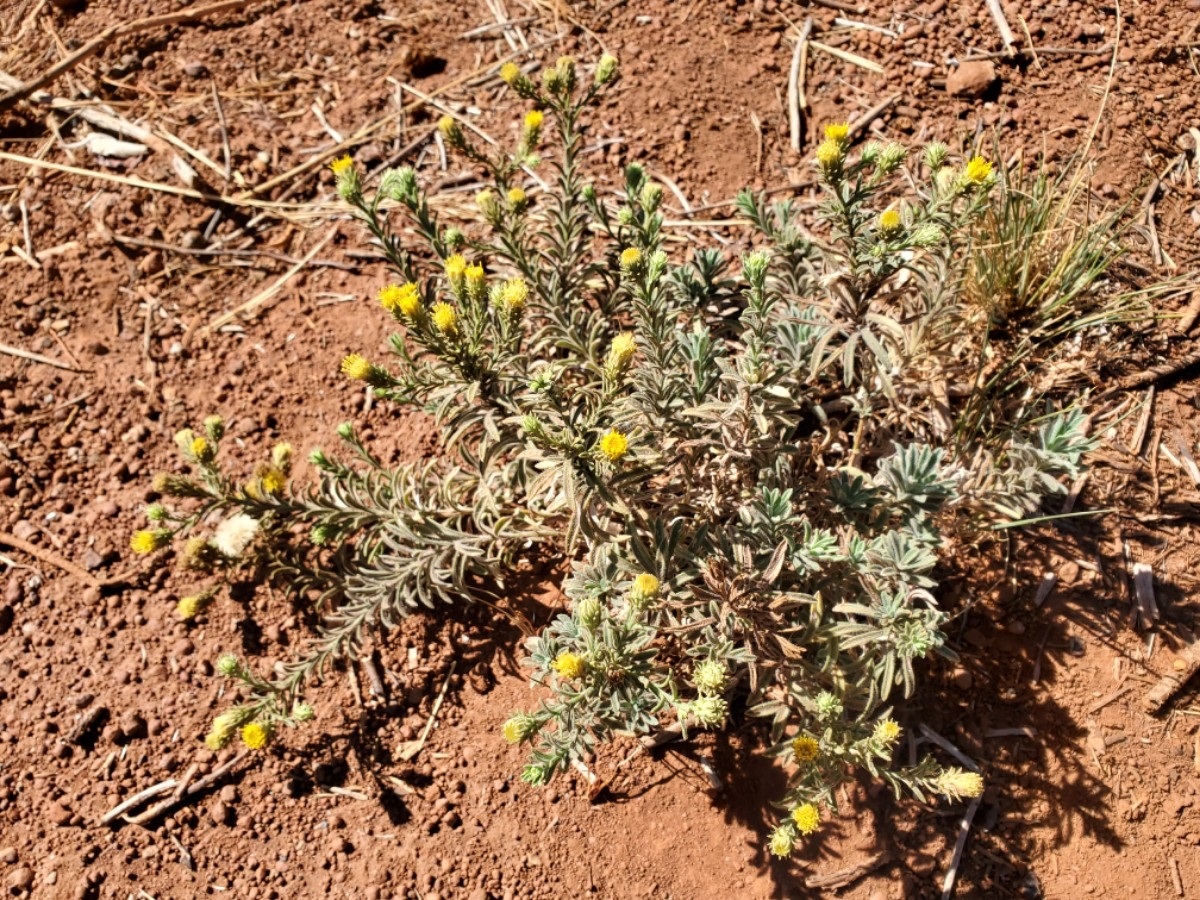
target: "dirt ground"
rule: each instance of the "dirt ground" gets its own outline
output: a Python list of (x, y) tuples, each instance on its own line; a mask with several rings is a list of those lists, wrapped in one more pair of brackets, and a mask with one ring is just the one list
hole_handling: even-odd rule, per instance
[[(821, 123), (873, 114), (867, 133), (915, 144), (932, 138), (1063, 160), (1089, 143), (1096, 206), (1128, 202), (1140, 220), (1129, 241), (1146, 278), (1195, 273), (1200, 256), (1200, 1), (1005, 3), (1018, 44), (1037, 51), (1008, 58), (984, 1), (901, 0), (856, 11), (852, 2), (552, 0), (265, 1), (115, 36), (32, 99), (0, 105), (0, 808), (0, 886), (8, 896), (46, 898), (552, 898), (785, 898), (833, 892), (851, 898), (940, 897), (965, 807), (899, 802), (864, 787), (808, 851), (787, 863), (767, 858), (762, 841), (783, 776), (754, 753), (762, 735), (751, 725), (639, 758), (594, 805), (578, 777), (539, 791), (518, 781), (522, 753), (503, 744), (497, 723), (533, 697), (515, 665), (519, 633), (480, 608), (415, 616), (375, 646), (385, 691), (339, 672), (312, 695), (320, 721), (250, 760), (206, 751), (201, 739), (222, 700), (212, 661), (232, 650), (265, 670), (304, 637), (284, 599), (249, 585), (188, 627), (173, 612), (186, 580), (128, 550), (156, 471), (178, 467), (170, 435), (216, 411), (230, 422), (229, 452), (249, 469), (280, 438), (303, 450), (330, 443), (337, 423), (352, 418), (394, 460), (434, 451), (427, 424), (367, 399), (336, 372), (345, 352), (381, 352), (389, 330), (372, 299), (384, 272), (365, 258), (362, 233), (333, 202), (328, 162), (343, 144), (362, 167), (415, 163), (446, 209), (467, 205), (476, 175), (432, 143), (433, 102), (462, 113), (489, 135), (510, 136), (518, 107), (493, 74), (506, 58), (534, 69), (567, 52), (587, 62), (606, 50), (620, 57), (623, 77), (589, 133), (589, 166), (610, 180), (624, 161), (640, 160), (669, 185), (669, 215), (698, 241), (747, 239), (727, 202), (742, 185), (813, 197), (810, 152)], [(965, 662), (924, 668), (926, 689), (898, 714), (908, 733), (929, 726), (983, 766), (989, 786), (970, 830), (957, 876), (956, 897), (1200, 897), (1200, 704), (1194, 682), (1157, 716), (1143, 712), (1143, 697), (1179, 656), (1197, 625), (1195, 527), (1200, 518), (1195, 367), (1128, 392), (1129, 415), (1106, 438), (1075, 508), (1113, 510), (977, 548), (980, 563), (944, 599), (966, 609), (951, 635)], [(186, 7), (174, 1), (0, 1), (0, 71), (27, 83), (116, 25)], [(1186, 296), (1145, 324), (1133, 357), (1095, 360), (1084, 374), (1094, 387), (1193, 352), (1174, 319)], [(116, 804), (165, 779), (203, 776), (235, 762), (221, 778), (143, 825), (99, 821)], [(82, 113), (100, 102), (140, 128), (146, 153), (130, 158), (90, 141)], [(790, 147), (786, 89), (796, 29), (813, 19), (810, 43), (801, 152)], [(1131, 621), (1130, 565), (1152, 565), (1160, 617), (1146, 629)], [(559, 600), (552, 572), (520, 602), (543, 622)], [(395, 750), (434, 721), (426, 747), (408, 763)], [(618, 745), (595, 762), (604, 773), (630, 748)], [(1048, 572), (1058, 580), (1040, 606), (1033, 603)], [(196, 172), (186, 189), (175, 156)]]

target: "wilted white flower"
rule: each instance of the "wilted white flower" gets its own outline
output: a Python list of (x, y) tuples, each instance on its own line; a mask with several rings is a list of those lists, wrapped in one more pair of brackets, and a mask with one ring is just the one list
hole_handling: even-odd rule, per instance
[(257, 534), (259, 527), (259, 522), (246, 514), (242, 513), (234, 515), (227, 519), (218, 526), (215, 532), (212, 543), (227, 557), (234, 558), (239, 557)]

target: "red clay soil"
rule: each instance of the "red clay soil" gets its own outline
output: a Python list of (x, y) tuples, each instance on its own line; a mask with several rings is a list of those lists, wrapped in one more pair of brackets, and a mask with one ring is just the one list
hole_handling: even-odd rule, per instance
[[(4, 159), (0, 160), (0, 344), (53, 359), (60, 367), (2, 352), (0, 360), (0, 858), (0, 887), (8, 896), (47, 898), (635, 898), (815, 897), (830, 880), (849, 898), (939, 897), (965, 809), (858, 790), (807, 852), (786, 863), (767, 858), (762, 842), (783, 775), (756, 755), (762, 733), (752, 724), (638, 758), (595, 804), (574, 774), (541, 791), (518, 781), (522, 753), (503, 744), (497, 723), (535, 698), (514, 662), (520, 633), (482, 608), (418, 615), (375, 643), (385, 696), (341, 670), (311, 695), (320, 718), (144, 824), (99, 822), (119, 802), (161, 781), (209, 774), (236, 757), (207, 751), (201, 739), (224, 700), (212, 663), (223, 652), (243, 653), (264, 672), (304, 639), (303, 616), (264, 586), (245, 585), (190, 627), (176, 619), (174, 601), (192, 586), (159, 560), (134, 559), (127, 548), (156, 471), (178, 467), (170, 435), (216, 411), (230, 422), (230, 464), (248, 469), (280, 438), (303, 450), (330, 443), (337, 423), (350, 418), (393, 460), (436, 452), (427, 423), (366, 399), (335, 371), (345, 352), (382, 353), (388, 329), (372, 298), (384, 273), (362, 258), (362, 232), (330, 202), (330, 173), (315, 166), (255, 195), (284, 203), (325, 202), (314, 214), (212, 202)], [(812, 197), (809, 153), (822, 121), (857, 117), (895, 95), (864, 131), (915, 144), (933, 138), (1064, 160), (1089, 140), (1097, 204), (1131, 201), (1143, 226), (1130, 239), (1149, 278), (1197, 268), (1200, 12), (1196, 0), (1128, 1), (1116, 4), (1059, 0), (1005, 5), (1017, 41), (1040, 52), (1006, 58), (986, 4), (901, 1), (859, 12), (793, 2), (386, 2), (269, 2), (119, 37), (46, 88), (68, 102), (96, 98), (159, 135), (138, 159), (96, 158), (74, 108), (23, 102), (0, 111), (0, 149), (11, 155), (179, 187), (170, 157), (186, 144), (205, 193), (234, 196), (311, 160), (328, 161), (337, 140), (384, 121), (350, 151), (368, 169), (403, 150), (451, 207), (476, 177), (428, 141), (432, 113), (403, 84), (461, 110), (489, 134), (509, 135), (519, 108), (493, 78), (497, 61), (620, 56), (624, 80), (597, 116), (589, 162), (609, 179), (630, 159), (673, 181), (672, 216), (689, 219), (696, 240), (747, 240), (726, 202), (745, 184)], [(1187, 472), (1197, 441), (1197, 385), (1188, 369), (1158, 384), (1145, 440), (1134, 442), (1146, 389), (1130, 393), (1130, 416), (1110, 434), (1076, 508), (1119, 510), (978, 548), (979, 566), (944, 598), (966, 609), (951, 635), (965, 662), (924, 668), (925, 691), (898, 712), (907, 731), (930, 726), (983, 765), (989, 786), (971, 828), (957, 877), (957, 897), (1200, 897), (1200, 705), (1194, 684), (1154, 717), (1141, 700), (1176, 657), (1197, 619), (1194, 549), (1200, 486)], [(112, 25), (181, 7), (169, 2), (0, 2), (2, 71), (29, 81)], [(810, 45), (801, 154), (790, 148), (786, 95), (794, 29), (811, 16), (816, 41), (878, 63), (880, 75)], [(1138, 360), (1102, 359), (1084, 374), (1099, 388), (1140, 366), (1183, 357), (1192, 345), (1167, 318), (1147, 323)], [(1127, 562), (1152, 564), (1161, 619), (1146, 631), (1131, 626)], [(540, 624), (559, 603), (553, 571), (515, 602)], [(331, 234), (309, 263), (251, 311), (207, 331), (216, 318), (256, 297)], [(396, 748), (420, 735), (445, 690), (427, 745), (408, 763)], [(594, 768), (609, 775), (630, 745), (603, 751)], [(1040, 608), (1032, 602), (1045, 572), (1059, 580)], [(201, 255), (215, 244), (241, 253)]]

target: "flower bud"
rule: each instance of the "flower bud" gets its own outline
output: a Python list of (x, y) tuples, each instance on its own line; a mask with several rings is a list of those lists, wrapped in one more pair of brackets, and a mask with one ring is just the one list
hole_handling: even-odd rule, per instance
[(527, 436), (536, 439), (544, 438), (544, 427), (541, 421), (533, 414), (526, 414), (522, 419), (522, 429)]
[(495, 193), (490, 190), (483, 190), (478, 193), (475, 198), (476, 205), (489, 223), (495, 225), (503, 220), (503, 210)]
[(242, 671), (241, 663), (238, 657), (232, 654), (225, 654), (218, 658), (216, 665), (217, 672), (224, 677), (229, 678), (234, 677)]
[(188, 427), (177, 432), (174, 437), (174, 441), (181, 452), (188, 458), (192, 458), (192, 445), (196, 437), (195, 432)]
[(923, 154), (925, 163), (931, 171), (936, 172), (945, 164), (949, 154), (949, 149), (946, 144), (939, 142), (932, 142), (926, 146)]
[(389, 168), (383, 173), (380, 183), (380, 193), (386, 198), (396, 202), (411, 203), (416, 197), (418, 189), (417, 176), (413, 167), (405, 166), (399, 169)]
[(506, 741), (511, 744), (519, 744), (528, 740), (537, 734), (539, 727), (536, 719), (524, 713), (519, 712), (514, 714), (502, 725), (502, 733)]
[(453, 226), (445, 229), (443, 233), (443, 241), (450, 250), (457, 251), (465, 246), (466, 240), (462, 231), (458, 228)]
[(693, 672), (693, 680), (698, 690), (703, 694), (718, 695), (724, 692), (728, 683), (726, 667), (720, 660), (709, 659), (701, 662), (696, 665)]
[(728, 711), (727, 703), (721, 696), (699, 698), (688, 705), (688, 710), (702, 728), (716, 728), (723, 724)]
[(604, 375), (611, 382), (615, 382), (628, 370), (636, 351), (636, 340), (633, 332), (624, 332), (614, 338), (606, 355), (604, 363)]
[(843, 712), (843, 705), (837, 697), (829, 692), (823, 690), (816, 698), (816, 712), (819, 719), (826, 722), (840, 717)]
[(203, 426), (205, 434), (208, 440), (215, 445), (218, 444), (223, 437), (225, 432), (225, 427), (222, 417), (218, 415), (212, 415), (204, 419)]
[(794, 850), (795, 841), (791, 828), (786, 825), (781, 825), (773, 830), (769, 842), (769, 848), (772, 855), (781, 858), (788, 858)]
[(984, 783), (981, 775), (955, 767), (951, 767), (944, 770), (939, 776), (936, 783), (937, 792), (956, 800), (966, 797), (973, 798), (978, 797), (983, 793)]
[(280, 442), (273, 447), (272, 452), (272, 463), (282, 472), (286, 474), (290, 472), (293, 455), (293, 448), (291, 444), (287, 442)]
[(464, 150), (467, 146), (467, 141), (460, 124), (453, 118), (447, 115), (440, 118), (438, 124), (438, 130), (448, 146), (456, 150)]
[(583, 627), (590, 631), (595, 631), (603, 621), (604, 608), (602, 603), (599, 599), (592, 597), (579, 602), (576, 612), (578, 620)]
[(605, 85), (611, 82), (617, 74), (618, 66), (618, 62), (617, 58), (609, 54), (603, 54), (598, 61), (595, 71), (594, 80), (597, 85)]
[(146, 507), (145, 512), (148, 520), (152, 522), (158, 522), (165, 521), (168, 516), (168, 512), (162, 504), (154, 503)]
[(342, 422), (337, 427), (336, 432), (339, 437), (344, 440), (350, 440), (354, 435), (353, 424), (350, 422)]
[(660, 206), (663, 198), (663, 187), (657, 183), (651, 182), (647, 182), (647, 184), (643, 187), (640, 198), (641, 205), (647, 214), (654, 214)]
[(742, 257), (743, 274), (750, 285), (757, 289), (761, 289), (765, 282), (765, 277), (770, 261), (770, 252), (765, 250), (760, 250)]
[(910, 236), (910, 240), (913, 245), (919, 247), (929, 247), (941, 243), (944, 238), (942, 230), (936, 225), (931, 223), (927, 223), (914, 230)]
[(566, 93), (573, 91), (576, 85), (576, 62), (571, 56), (562, 56), (557, 60), (556, 67), (562, 80), (562, 84)]
[(292, 719), (297, 722), (302, 723), (309, 722), (315, 718), (315, 712), (312, 706), (304, 702), (299, 702), (293, 707), (292, 714)]
[(906, 147), (896, 142), (890, 142), (882, 149), (877, 166), (877, 171), (881, 174), (891, 174), (903, 161), (907, 154)]
[(185, 477), (166, 473), (157, 473), (153, 478), (152, 486), (155, 491), (166, 496), (179, 498), (188, 497), (196, 498), (209, 496), (202, 486)]

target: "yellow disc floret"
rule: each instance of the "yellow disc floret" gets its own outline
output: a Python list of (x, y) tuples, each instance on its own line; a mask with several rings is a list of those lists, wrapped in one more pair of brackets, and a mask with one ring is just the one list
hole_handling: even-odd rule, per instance
[(514, 84), (521, 75), (521, 70), (519, 66), (512, 62), (507, 62), (499, 69), (499, 76), (504, 83), (510, 86)]
[(394, 315), (398, 314), (411, 319), (418, 312), (421, 304), (418, 286), (414, 283), (409, 282), (402, 285), (390, 284), (381, 289), (378, 295), (379, 302), (383, 307)]
[(153, 530), (139, 530), (132, 536), (130, 544), (132, 550), (136, 553), (145, 555), (152, 553), (168, 544), (172, 533), (164, 529), (155, 529)]
[(271, 731), (269, 727), (257, 722), (252, 722), (241, 729), (241, 737), (243, 742), (249, 749), (254, 750), (262, 749), (269, 741), (271, 737)]
[(275, 466), (268, 466), (263, 472), (260, 478), (263, 491), (268, 495), (278, 497), (284, 492), (287, 484), (287, 478), (281, 469)]
[(614, 428), (602, 437), (599, 445), (601, 453), (611, 462), (616, 462), (626, 455), (628, 448), (628, 440), (624, 434)]
[(813, 803), (805, 803), (795, 808), (792, 813), (792, 820), (802, 835), (809, 835), (815, 832), (820, 824), (820, 811)]
[(343, 374), (355, 380), (366, 380), (372, 375), (372, 367), (369, 361), (359, 354), (348, 354), (343, 360), (341, 364), (341, 370)]
[(567, 651), (563, 651), (556, 657), (551, 666), (560, 677), (567, 679), (577, 679), (585, 673), (587, 664), (585, 659), (580, 655)]
[(842, 146), (836, 141), (827, 139), (818, 146), (816, 153), (816, 157), (819, 164), (823, 169), (828, 169), (833, 167), (840, 163), (843, 155)]
[(792, 749), (794, 757), (797, 762), (802, 764), (811, 762), (817, 758), (820, 752), (819, 742), (810, 736), (803, 735), (796, 738), (792, 741)]
[(204, 437), (196, 437), (192, 442), (190, 446), (191, 453), (199, 462), (207, 462), (212, 460), (215, 456), (215, 452), (210, 442)]
[(335, 176), (341, 176), (349, 170), (353, 165), (353, 161), (349, 155), (344, 155), (330, 163), (330, 168)]
[(877, 723), (874, 729), (873, 737), (878, 741), (887, 744), (891, 744), (898, 740), (901, 733), (901, 728), (896, 722), (890, 719), (886, 719)]
[(973, 184), (980, 185), (986, 182), (991, 175), (993, 168), (992, 163), (980, 156), (974, 156), (967, 164), (963, 173), (965, 180)]
[(537, 110), (533, 110), (525, 114), (524, 121), (525, 127), (532, 130), (538, 129), (542, 126), (544, 119), (543, 113)]
[(528, 285), (522, 278), (515, 278), (506, 282), (500, 294), (501, 306), (511, 312), (518, 312), (524, 309), (527, 302), (529, 293)]
[(824, 128), (824, 135), (825, 139), (839, 144), (843, 144), (849, 139), (849, 127), (848, 123), (829, 123)]
[(629, 247), (622, 251), (620, 255), (620, 265), (623, 270), (631, 270), (638, 266), (642, 259), (642, 253), (637, 247)]
[(444, 264), (445, 272), (448, 278), (452, 283), (456, 283), (464, 277), (468, 264), (464, 257), (460, 254), (454, 254), (446, 259)]
[(879, 230), (885, 234), (893, 234), (900, 230), (902, 223), (901, 214), (895, 210), (887, 210), (880, 215), (879, 220)]
[(459, 316), (456, 309), (451, 304), (440, 302), (433, 306), (431, 313), (434, 324), (438, 331), (447, 336), (454, 336), (458, 331)]

